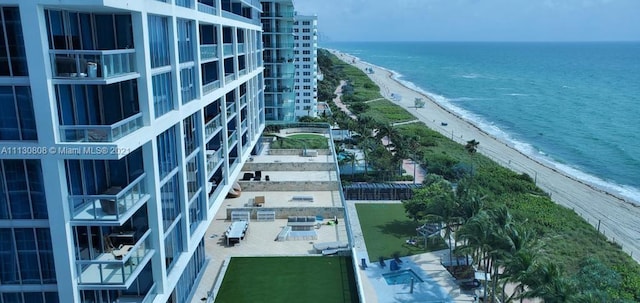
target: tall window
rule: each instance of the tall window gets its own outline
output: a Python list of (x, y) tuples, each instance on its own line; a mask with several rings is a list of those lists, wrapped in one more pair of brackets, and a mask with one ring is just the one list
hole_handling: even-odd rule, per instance
[(172, 82), (171, 73), (170, 72), (152, 76), (153, 91), (154, 105), (155, 117), (157, 118), (176, 108), (175, 107), (172, 86)]
[(154, 68), (169, 65), (170, 63), (169, 43), (168, 26), (168, 21), (167, 17), (156, 16), (154, 15), (149, 15), (148, 18), (149, 38), (149, 42), (151, 63), (151, 67)]
[(0, 76), (27, 76), (28, 74), (26, 58), (19, 9), (16, 7), (0, 7)]
[(17, 86), (0, 86), (0, 140), (37, 140), (37, 134), (33, 109), (33, 103), (29, 87)]
[(0, 219), (48, 219), (48, 214), (44, 191), (42, 173), (39, 160), (0, 160)]
[(163, 222), (163, 227), (165, 231), (169, 230), (171, 227), (179, 223), (175, 223), (181, 212), (180, 206), (179, 191), (179, 176), (176, 172), (160, 189), (161, 195), (161, 199)]
[(195, 99), (196, 97), (195, 71), (195, 69), (192, 65), (191, 67), (185, 68), (180, 71), (181, 91), (182, 104), (185, 104)]
[(178, 44), (179, 56), (179, 62), (182, 63), (192, 61), (194, 60), (193, 39), (192, 40), (193, 30), (193, 22), (186, 20), (182, 19), (178, 19), (177, 22)]
[(159, 174), (161, 180), (177, 167), (177, 152), (175, 127), (171, 127), (171, 128), (161, 134), (157, 138), (157, 150), (159, 170)]
[(185, 156), (189, 156), (199, 146), (198, 139), (198, 124), (197, 113), (186, 118), (183, 122), (184, 134), (184, 138)]
[(0, 228), (0, 281), (4, 284), (43, 284), (56, 283), (55, 278), (55, 271), (51, 246), (51, 241), (49, 229), (39, 228)]

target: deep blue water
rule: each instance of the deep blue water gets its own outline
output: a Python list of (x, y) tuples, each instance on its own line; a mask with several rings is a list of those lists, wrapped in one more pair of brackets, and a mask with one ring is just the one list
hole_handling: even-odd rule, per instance
[(489, 132), (511, 142), (522, 151), (552, 161), (560, 168), (576, 176), (640, 201), (640, 43), (466, 43), (406, 42), (360, 42), (356, 43), (329, 43), (320, 46), (349, 53), (369, 62), (396, 72), (401, 80), (422, 90)]

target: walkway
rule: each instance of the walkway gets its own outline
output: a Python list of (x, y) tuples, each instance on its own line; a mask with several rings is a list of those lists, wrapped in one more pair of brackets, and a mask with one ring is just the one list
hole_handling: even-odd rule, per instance
[(351, 118), (354, 120), (357, 120), (357, 116), (354, 115), (341, 100), (342, 94), (342, 88), (346, 83), (346, 81), (342, 80), (341, 80), (339, 85), (334, 92), (336, 96), (333, 100), (337, 107), (339, 108)]

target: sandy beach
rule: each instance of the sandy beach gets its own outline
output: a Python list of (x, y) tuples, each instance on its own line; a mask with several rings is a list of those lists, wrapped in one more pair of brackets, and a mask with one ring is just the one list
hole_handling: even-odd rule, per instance
[[(504, 142), (484, 131), (471, 122), (462, 118), (441, 105), (428, 96), (406, 86), (394, 79), (391, 71), (362, 61), (351, 55), (332, 50), (340, 59), (366, 72), (366, 69), (372, 69), (374, 73), (366, 73), (380, 88), (383, 96), (406, 109), (429, 127), (460, 143), (474, 139), (480, 142), (478, 151), (498, 163), (519, 173), (526, 173), (536, 180), (538, 186), (551, 195), (553, 201), (573, 210), (595, 227), (599, 226), (600, 231), (611, 240), (621, 245), (623, 250), (632, 256), (639, 263), (640, 261), (640, 201), (629, 201), (595, 185), (569, 175), (558, 169), (550, 162), (529, 156), (519, 151), (508, 142)], [(415, 98), (422, 98), (427, 104), (422, 108), (415, 108), (414, 103)], [(401, 96), (399, 101), (397, 95)]]

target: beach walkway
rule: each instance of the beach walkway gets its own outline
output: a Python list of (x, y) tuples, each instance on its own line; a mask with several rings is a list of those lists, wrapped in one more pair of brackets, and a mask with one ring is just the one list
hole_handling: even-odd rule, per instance
[[(375, 72), (366, 74), (379, 86), (382, 95), (391, 99), (391, 94), (404, 96), (395, 102), (407, 110), (429, 127), (454, 140), (463, 144), (472, 139), (479, 141), (478, 151), (498, 163), (519, 173), (525, 173), (531, 176), (539, 187), (548, 193), (555, 202), (575, 211), (612, 241), (618, 243), (624, 251), (631, 255), (636, 261), (640, 262), (640, 211), (639, 201), (630, 201), (616, 193), (612, 193), (596, 185), (569, 175), (545, 160), (528, 156), (511, 145), (487, 133), (475, 125), (440, 105), (428, 96), (407, 87), (393, 78), (393, 74), (387, 70), (360, 60), (347, 54), (332, 51), (340, 59), (365, 71), (369, 69)], [(423, 108), (416, 108), (413, 101), (416, 98), (421, 98), (427, 102)]]

